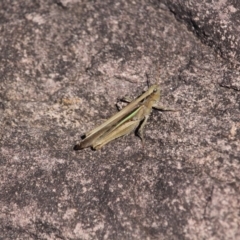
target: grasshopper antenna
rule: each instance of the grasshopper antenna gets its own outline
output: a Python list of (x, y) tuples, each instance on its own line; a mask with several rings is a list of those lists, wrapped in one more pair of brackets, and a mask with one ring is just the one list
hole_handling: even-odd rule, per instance
[(150, 86), (149, 75), (146, 71), (145, 76), (146, 74), (147, 84), (148, 89)]

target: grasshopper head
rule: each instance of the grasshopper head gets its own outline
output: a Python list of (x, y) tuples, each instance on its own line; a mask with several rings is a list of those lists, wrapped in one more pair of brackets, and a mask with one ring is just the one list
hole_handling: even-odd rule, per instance
[(155, 85), (150, 86), (148, 90), (149, 92), (153, 93), (154, 92), (158, 92), (159, 91), (160, 93), (160, 87), (158, 85), (154, 84)]

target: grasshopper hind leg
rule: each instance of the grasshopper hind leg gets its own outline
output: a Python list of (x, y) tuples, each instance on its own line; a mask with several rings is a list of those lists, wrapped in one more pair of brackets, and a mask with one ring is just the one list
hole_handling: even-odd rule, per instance
[(107, 133), (107, 135), (102, 138), (94, 143), (92, 147), (93, 149), (97, 150), (101, 148), (108, 143), (113, 140), (120, 137), (128, 134), (136, 129), (136, 128), (139, 124), (139, 120), (131, 120), (133, 121), (129, 121), (123, 124), (116, 129)]

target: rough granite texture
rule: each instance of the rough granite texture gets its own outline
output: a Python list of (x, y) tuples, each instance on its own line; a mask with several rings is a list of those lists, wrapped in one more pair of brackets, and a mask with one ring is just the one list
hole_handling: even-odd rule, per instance
[[(239, 71), (240, 55), (240, 2), (236, 1), (191, 1), (164, 0), (160, 1), (98, 0), (93, 1), (67, 0), (8, 0), (0, 2), (0, 165), (0, 239), (213, 239), (240, 239), (240, 75)], [(144, 149), (140, 140), (132, 134), (112, 142), (99, 151), (88, 149), (73, 152), (73, 147), (82, 134), (117, 112), (115, 104), (120, 97), (129, 96), (133, 98), (141, 94), (148, 80), (151, 84), (156, 83), (161, 86), (161, 105), (175, 107), (179, 112), (153, 112), (145, 129), (146, 144)]]

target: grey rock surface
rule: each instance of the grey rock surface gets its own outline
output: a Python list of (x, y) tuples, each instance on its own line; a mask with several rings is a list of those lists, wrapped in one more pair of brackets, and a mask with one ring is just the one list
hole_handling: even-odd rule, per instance
[[(233, 1), (208, 2), (200, 4), (196, 1), (109, 1), (47, 0), (33, 1), (27, 0), (9, 1), (0, 2), (0, 77), (0, 239), (240, 239), (240, 126), (239, 23), (240, 3)], [(177, 108), (177, 112), (153, 112), (145, 129), (145, 148), (134, 134), (115, 140), (99, 151), (88, 149), (73, 152), (73, 147), (82, 134), (116, 113), (115, 104), (120, 97), (129, 96), (133, 98), (139, 95), (148, 83), (161, 85), (161, 105)]]
[(160, 2), (165, 3), (168, 8), (175, 16), (178, 20), (182, 20), (187, 25), (189, 30), (195, 33), (200, 40), (205, 44), (209, 46), (223, 58), (227, 61), (229, 61), (235, 65), (239, 66), (240, 60), (240, 41), (239, 36), (240, 32), (239, 23), (240, 19), (239, 14), (239, 2), (231, 0), (229, 1), (215, 1), (211, 2), (207, 1), (190, 1), (164, 0)]

